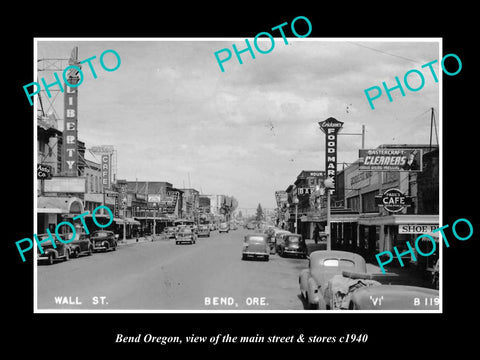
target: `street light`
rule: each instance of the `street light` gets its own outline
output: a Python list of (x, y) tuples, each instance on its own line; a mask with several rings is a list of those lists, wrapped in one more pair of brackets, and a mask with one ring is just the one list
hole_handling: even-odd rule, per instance
[(294, 197), (293, 202), (295, 205), (295, 234), (298, 234), (297, 227), (298, 208), (298, 205), (299, 201), (298, 197)]
[(334, 189), (334, 184), (333, 180), (329, 177), (324, 180), (324, 185), (326, 190), (327, 196), (327, 222), (325, 230), (326, 230), (327, 240), (327, 250), (331, 250), (331, 235), (330, 218), (331, 214), (330, 203), (330, 189)]

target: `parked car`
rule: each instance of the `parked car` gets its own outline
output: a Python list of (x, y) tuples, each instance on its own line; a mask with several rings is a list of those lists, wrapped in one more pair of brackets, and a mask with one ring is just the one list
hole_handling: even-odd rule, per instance
[(249, 222), (248, 224), (247, 222), (246, 228), (249, 230), (254, 230), (255, 228), (255, 224), (253, 222)]
[(440, 305), (439, 290), (421, 287), (404, 285), (380, 285), (378, 286), (365, 287), (357, 290), (352, 294), (348, 309), (353, 310), (439, 310)]
[(197, 232), (198, 237), (203, 236), (211, 237), (210, 236), (210, 229), (209, 225), (199, 225), (198, 230), (198, 234)]
[(225, 232), (228, 233), (230, 229), (229, 226), (229, 224), (225, 222), (221, 223), (220, 224), (219, 229), (219, 233)]
[(303, 235), (297, 234), (286, 234), (282, 237), (283, 241), (278, 245), (278, 253), (282, 258), (288, 255), (292, 255), (301, 257), (306, 258), (307, 256), (307, 247), (305, 241), (302, 236)]
[[(41, 263), (45, 262), (51, 266), (55, 261), (60, 260), (68, 261), (70, 257), (71, 251), (70, 243), (66, 244), (55, 239), (54, 238), (55, 248), (50, 240), (41, 244), (43, 251), (43, 255), (40, 251), (39, 245), (37, 248), (37, 263)], [(37, 235), (39, 242), (49, 237), (49, 235), (47, 234), (42, 234)]]
[(245, 236), (244, 239), (242, 253), (242, 260), (246, 260), (247, 258), (251, 257), (255, 258), (260, 257), (267, 261), (269, 260), (269, 247), (267, 237), (265, 234), (250, 234)]
[(176, 235), (175, 239), (176, 244), (178, 245), (178, 244), (187, 242), (191, 244), (195, 244), (197, 236), (194, 232), (190, 227), (183, 227), (181, 228), (180, 228)]
[(289, 234), (293, 234), (289, 231), (285, 230), (282, 230), (275, 233), (274, 244), (275, 250), (278, 254), (280, 251), (280, 249), (283, 245), (284, 241), (284, 237)]
[(275, 243), (276, 235), (280, 233), (290, 233), (289, 231), (277, 228), (270, 228), (265, 232), (268, 238), (268, 242), (270, 247), (270, 254), (275, 254), (276, 252), (276, 245)]
[(176, 230), (176, 228), (171, 226), (164, 228), (163, 232), (168, 239), (175, 238)]
[(106, 252), (110, 250), (115, 251), (117, 247), (117, 239), (113, 231), (105, 230), (98, 230), (91, 233), (90, 240), (93, 245), (94, 251), (98, 251), (102, 250)]
[(77, 232), (74, 240), (70, 243), (71, 251), (71, 257), (76, 258), (80, 256), (81, 255), (88, 255), (88, 256), (92, 255), (93, 251), (94, 251), (94, 247), (89, 237), (86, 233), (81, 233)]
[(329, 280), (336, 275), (341, 275), (345, 269), (352, 272), (366, 274), (366, 264), (363, 257), (354, 253), (342, 251), (319, 250), (311, 253), (309, 257), (309, 263), (308, 268), (301, 271), (299, 278), (300, 291), (307, 304), (307, 308), (324, 310), (327, 309), (327, 303), (324, 297)]

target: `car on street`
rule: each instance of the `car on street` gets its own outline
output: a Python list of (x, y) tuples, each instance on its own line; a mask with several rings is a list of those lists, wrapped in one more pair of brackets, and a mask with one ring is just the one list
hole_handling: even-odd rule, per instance
[(265, 234), (259, 233), (257, 234), (253, 234), (245, 235), (243, 244), (242, 253), (242, 260), (245, 260), (251, 257), (256, 258), (261, 258), (268, 262), (269, 258), (269, 252), (270, 254), (269, 247), (267, 237)]
[(272, 240), (274, 243), (275, 252), (278, 253), (279, 253), (284, 241), (284, 237), (289, 234), (293, 234), (289, 231), (285, 230), (281, 230), (276, 232), (275, 231), (275, 235), (273, 240)]
[(305, 300), (308, 309), (312, 309), (327, 310), (327, 304), (325, 295), (329, 280), (336, 275), (341, 275), (344, 270), (356, 273), (366, 274), (367, 272), (365, 259), (361, 255), (350, 252), (333, 250), (319, 250), (311, 253), (309, 256), (308, 268), (301, 271), (299, 277), (300, 293)]
[[(37, 263), (46, 263), (52, 265), (55, 261), (60, 260), (68, 261), (70, 257), (71, 251), (70, 243), (66, 244), (62, 242), (61, 243), (58, 239), (54, 239), (55, 248), (51, 241), (47, 241), (41, 244), (43, 251), (43, 255), (40, 251), (39, 245), (37, 248)], [(48, 234), (41, 234), (37, 236), (39, 241), (46, 240), (49, 236)]]
[(248, 224), (247, 222), (246, 228), (249, 230), (255, 230), (255, 224), (253, 222), (249, 222)]
[(439, 310), (440, 305), (439, 290), (415, 286), (403, 285), (379, 285), (377, 286), (363, 287), (357, 290), (352, 295), (348, 307), (349, 310)]
[(176, 228), (171, 226), (167, 226), (169, 227), (165, 227), (165, 229), (163, 231), (164, 235), (168, 238), (167, 239), (175, 238), (176, 230)]
[(225, 222), (222, 223), (220, 223), (219, 230), (218, 228), (219, 232), (220, 233), (224, 232), (228, 233), (230, 229), (229, 224)]
[(198, 237), (203, 236), (211, 237), (210, 236), (210, 228), (208, 224), (202, 224), (198, 226), (198, 231), (197, 233)]
[(286, 234), (283, 236), (283, 240), (278, 246), (278, 252), (279, 256), (283, 257), (290, 256), (295, 256), (305, 258), (307, 257), (307, 247), (305, 241), (302, 236), (303, 235), (297, 234)]
[(80, 256), (81, 255), (87, 255), (89, 256), (93, 254), (94, 248), (89, 236), (85, 233), (83, 233), (77, 232), (74, 240), (70, 243), (71, 253), (71, 257), (76, 258)]
[(197, 236), (193, 230), (190, 227), (187, 226), (180, 228), (177, 233), (175, 238), (175, 242), (177, 245), (181, 243), (185, 243), (187, 242), (190, 244), (195, 244)]
[(105, 230), (98, 230), (93, 232), (90, 236), (90, 241), (92, 242), (94, 251), (105, 251), (105, 252), (110, 250), (115, 251), (117, 247), (117, 239), (113, 231)]

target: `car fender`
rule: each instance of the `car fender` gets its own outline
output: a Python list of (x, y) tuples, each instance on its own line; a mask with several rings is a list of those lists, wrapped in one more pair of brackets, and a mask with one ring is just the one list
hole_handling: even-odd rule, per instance
[(307, 289), (309, 273), (309, 270), (307, 269), (303, 269), (305, 270), (302, 270), (299, 276), (299, 282), (300, 290), (301, 294), (305, 297)]
[(319, 302), (320, 297), (322, 297), (322, 295), (320, 292), (319, 287), (317, 283), (314, 279), (313, 277), (309, 277), (307, 281), (307, 290), (310, 304), (318, 304)]
[(55, 259), (58, 258), (58, 251), (55, 249), (51, 248), (44, 250), (44, 255), (49, 256), (50, 254), (54, 254), (53, 255)]

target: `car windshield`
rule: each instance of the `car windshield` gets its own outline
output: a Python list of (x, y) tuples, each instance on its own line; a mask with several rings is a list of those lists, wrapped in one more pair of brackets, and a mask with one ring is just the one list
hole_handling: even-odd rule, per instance
[(253, 243), (265, 243), (266, 240), (265, 237), (259, 236), (251, 236), (253, 237), (248, 237), (246, 240), (246, 242)]
[(351, 268), (355, 267), (355, 263), (353, 261), (344, 259), (324, 259), (323, 262), (323, 266), (328, 267), (336, 267), (347, 268)]
[(94, 237), (99, 238), (108, 237), (109, 234), (106, 232), (96, 232), (91, 235)]
[(298, 236), (290, 236), (286, 239), (290, 242), (288, 243), (298, 243), (300, 239)]
[(180, 232), (181, 233), (186, 234), (191, 233), (191, 229), (187, 228), (183, 228), (185, 229), (181, 229)]

